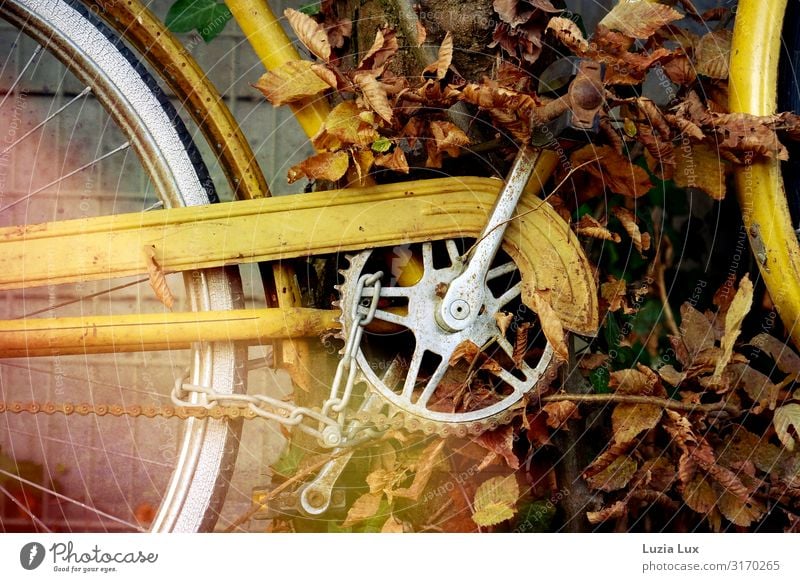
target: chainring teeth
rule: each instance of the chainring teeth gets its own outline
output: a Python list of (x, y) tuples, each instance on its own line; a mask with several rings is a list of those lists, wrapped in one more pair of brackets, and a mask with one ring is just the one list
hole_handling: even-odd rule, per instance
[[(457, 436), (461, 437), (476, 436), (509, 423), (517, 416), (518, 410), (512, 402), (508, 408), (481, 419), (465, 421), (449, 421), (424, 418), (394, 403), (373, 384), (361, 368), (362, 363), (358, 362), (359, 369), (358, 382), (366, 384), (368, 390), (381, 398), (385, 414), (362, 414), (356, 416), (378, 428), (402, 429), (408, 432), (421, 432), (428, 435), (437, 435), (441, 437)], [(337, 270), (343, 279), (342, 283), (335, 286), (340, 295), (340, 300), (333, 304), (340, 313), (338, 320), (343, 324), (339, 339), (346, 339), (352, 325), (350, 318), (345, 308), (358, 298), (354, 297), (357, 282), (373, 250), (368, 250), (355, 255), (345, 255), (348, 267)], [(552, 358), (545, 367), (537, 383), (551, 374), (555, 362)], [(358, 354), (364, 356), (359, 347)], [(533, 386), (525, 392), (531, 392)], [(384, 385), (385, 390), (391, 390)]]

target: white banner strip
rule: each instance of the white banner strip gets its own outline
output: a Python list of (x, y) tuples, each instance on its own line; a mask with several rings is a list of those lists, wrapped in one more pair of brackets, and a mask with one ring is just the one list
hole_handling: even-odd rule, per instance
[(407, 582), (426, 581), (488, 582), (553, 579), (626, 580), (797, 580), (800, 575), (800, 538), (790, 534), (445, 534), (434, 535), (372, 534), (244, 534), (240, 535), (30, 534), (1, 534), (0, 539), (0, 570), (3, 580), (22, 581), (80, 579), (124, 581), (197, 579), (202, 581), (248, 579), (288, 581), (321, 579), (327, 582)]

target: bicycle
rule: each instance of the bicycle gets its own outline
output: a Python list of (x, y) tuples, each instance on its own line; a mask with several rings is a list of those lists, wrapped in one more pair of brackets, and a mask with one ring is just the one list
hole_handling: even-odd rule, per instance
[[(176, 464), (152, 527), (153, 531), (194, 531), (212, 528), (230, 480), (242, 418), (264, 417), (306, 431), (334, 451), (393, 426), (442, 435), (479, 433), (507, 420), (516, 404), (537, 385), (549, 368), (553, 348), (542, 334), (530, 340), (535, 364), (522, 360), (518, 376), (502, 365), (495, 374), (513, 390), (475, 413), (443, 413), (426, 408), (457, 347), (477, 329), (480, 347), (493, 342), (513, 361), (514, 349), (493, 316), (511, 303), (518, 309), (538, 307), (535, 289), (557, 289), (552, 306), (570, 331), (588, 336), (596, 332), (598, 311), (592, 271), (567, 223), (534, 195), (557, 164), (553, 154), (527, 152), (520, 156), (504, 191), (516, 190), (502, 216), (486, 224), (501, 184), (486, 178), (451, 178), (314, 193), (284, 198), (267, 198), (266, 182), (229, 111), (190, 56), (140, 3), (75, 2), (4, 1), (3, 14), (38, 40), (59, 39), (47, 46), (73, 65), (76, 76), (89, 84), (75, 98), (89, 91), (105, 104), (127, 140), (123, 145), (137, 151), (165, 207), (129, 214), (1, 230), (6, 269), (0, 274), (0, 288), (11, 289), (138, 276), (150, 270), (158, 282), (169, 272), (184, 272), (192, 314), (163, 313), (4, 321), (0, 352), (6, 357), (60, 356), (164, 350), (169, 354), (191, 347), (191, 372), (175, 374), (174, 405), (48, 405), (47, 414), (185, 418), (185, 427)], [(295, 384), (304, 384), (305, 347), (290, 340), (319, 336), (342, 325), (347, 346), (329, 397), (321, 410), (290, 406), (274, 396), (245, 396), (246, 355), (242, 343), (274, 341), (278, 358), (293, 365)], [(216, 196), (180, 121), (150, 80), (89, 11), (100, 14), (146, 57), (152, 59), (212, 144), (239, 201), (207, 206)], [(292, 271), (279, 264), (290, 258), (357, 252), (346, 264), (340, 311), (298, 307), (299, 292)], [(248, 1), (230, 2), (232, 12), (268, 69), (298, 57), (265, 4)], [(360, 346), (361, 334), (376, 316), (394, 334), (399, 326), (414, 330), (416, 343), (425, 349), (411, 349), (406, 365), (391, 358), (379, 378)], [(245, 310), (239, 277), (228, 266), (248, 262), (273, 263), (264, 269), (269, 308)], [(498, 289), (473, 298), (467, 285), (461, 297), (448, 297), (447, 287), (462, 283), (463, 257), (473, 249), (462, 240), (477, 240), (480, 273), (498, 281)], [(331, 487), (349, 454), (342, 451), (304, 491), (301, 504), (308, 514), (317, 515), (329, 506)], [(408, 243), (417, 257), (401, 273), (387, 273), (386, 258), (367, 249)], [(295, 112), (309, 136), (316, 134), (327, 112), (324, 104), (303, 102)], [(779, 240), (764, 232), (761, 199), (752, 201), (766, 251), (765, 268), (783, 256)], [(355, 414), (346, 414), (346, 404), (353, 398), (357, 371), (374, 387)], [(737, 92), (752, 113), (765, 114), (768, 99), (747, 84)], [(739, 12), (737, 30), (760, 21), (755, 1)], [(756, 58), (775, 63), (775, 34)], [(452, 310), (431, 313), (432, 296), (448, 302)], [(16, 403), (11, 412), (40, 412), (40, 405)], [(434, 370), (421, 388), (417, 383), (420, 367)], [(259, 232), (274, 232), (280, 244), (258, 239)], [(411, 306), (427, 315), (409, 324)], [(786, 2), (763, 3), (777, 14)], [(755, 171), (775, 172), (774, 165), (753, 165)], [(303, 225), (319, 225), (311, 241)], [(504, 233), (504, 254), (494, 255)], [(386, 407), (403, 414), (379, 416)], [(733, 43), (749, 42), (737, 31)], [(492, 309), (479, 310), (485, 297)], [(173, 294), (167, 285), (161, 300)], [(783, 269), (765, 271), (776, 277)]]

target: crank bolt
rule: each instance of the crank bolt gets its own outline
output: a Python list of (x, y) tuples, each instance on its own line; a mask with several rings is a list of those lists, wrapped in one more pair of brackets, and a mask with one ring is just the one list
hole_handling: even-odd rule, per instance
[(458, 299), (453, 301), (450, 307), (450, 315), (456, 319), (461, 320), (466, 319), (469, 315), (470, 311), (468, 303), (462, 299)]
[(338, 427), (328, 426), (323, 430), (322, 435), (324, 442), (327, 446), (337, 446), (341, 443), (342, 439), (341, 434)]

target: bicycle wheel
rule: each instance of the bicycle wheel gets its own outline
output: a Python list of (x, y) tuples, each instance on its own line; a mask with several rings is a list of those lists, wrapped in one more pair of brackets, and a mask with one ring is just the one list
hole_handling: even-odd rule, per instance
[[(114, 195), (97, 203), (100, 211), (117, 212), (150, 207), (145, 195), (132, 203), (115, 194), (129, 179), (168, 207), (206, 204), (217, 200), (209, 176), (181, 120), (150, 75), (109, 29), (73, 0), (0, 0), (0, 16), (16, 28), (4, 31), (0, 104), (5, 134), (0, 150), (3, 163), (1, 216), (4, 221), (25, 224), (86, 215), (93, 205), (88, 198), (99, 185), (118, 184)], [(16, 529), (7, 509), (19, 511), (35, 529), (104, 530), (148, 525), (153, 531), (195, 531), (213, 528), (232, 473), (241, 424), (218, 420), (169, 421), (161, 426), (155, 440), (147, 419), (47, 417), (0, 419), (1, 455), (0, 498), (5, 498), (5, 515), (0, 512), (0, 530)], [(159, 384), (156, 374), (148, 371), (154, 355), (132, 360), (113, 354), (104, 365), (88, 354), (77, 363), (60, 357), (2, 363), (2, 400), (43, 400), (66, 393), (67, 400), (91, 399), (92, 403), (109, 394), (159, 403), (169, 398), (170, 385)], [(87, 287), (26, 289), (4, 300), (13, 317), (87, 309), (113, 309), (109, 291), (127, 289), (122, 298), (129, 310), (156, 310), (145, 283), (113, 281), (87, 295)], [(243, 390), (242, 351), (231, 343), (198, 343), (192, 351), (160, 354), (165, 381), (179, 375), (188, 362), (190, 382), (228, 393)], [(192, 310), (224, 310), (238, 307), (243, 298), (236, 272), (216, 268), (186, 275), (184, 303)], [(139, 487), (148, 490), (138, 505), (130, 492)], [(55, 146), (46, 132), (59, 119)], [(177, 443), (174, 455), (162, 448), (170, 439)], [(18, 54), (31, 42), (39, 46), (27, 54)], [(113, 138), (121, 141), (115, 148), (105, 146)], [(52, 94), (57, 97), (50, 104), (41, 103)], [(34, 466), (34, 478), (22, 468)], [(135, 386), (145, 375), (147, 387)], [(89, 161), (75, 159), (90, 152)], [(98, 138), (92, 151), (89, 138)], [(69, 145), (59, 151), (58, 140)], [(60, 121), (69, 116), (71, 126)], [(161, 497), (157, 511), (155, 497)]]

